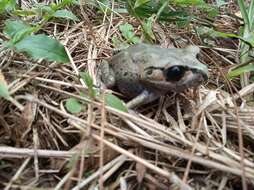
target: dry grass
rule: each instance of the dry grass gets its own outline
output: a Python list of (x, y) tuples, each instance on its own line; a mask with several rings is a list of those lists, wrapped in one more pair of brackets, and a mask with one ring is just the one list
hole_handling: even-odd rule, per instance
[[(7, 189), (95, 189), (95, 187), (113, 189), (180, 189), (235, 189), (254, 188), (254, 127), (254, 108), (246, 97), (253, 96), (254, 84), (241, 88), (238, 81), (227, 81), (224, 74), (232, 64), (236, 64), (237, 57), (238, 41), (231, 39), (215, 39), (216, 48), (204, 48), (201, 41), (191, 29), (179, 29), (172, 25), (155, 24), (154, 29), (158, 44), (166, 47), (173, 45), (179, 48), (191, 43), (202, 46), (201, 61), (209, 66), (210, 76), (209, 82), (195, 92), (191, 91), (175, 96), (170, 95), (127, 114), (104, 105), (104, 101), (98, 102), (89, 101), (81, 114), (72, 115), (67, 112), (64, 105), (66, 98), (73, 97), (87, 101), (83, 96), (79, 96), (80, 92), (87, 93), (87, 88), (79, 79), (79, 72), (88, 70), (96, 83), (96, 77), (97, 67), (102, 59), (106, 59), (112, 55), (112, 48), (111, 39), (113, 35), (121, 36), (118, 30), (119, 24), (128, 22), (136, 26), (136, 33), (140, 34), (139, 22), (128, 15), (121, 15), (114, 13), (110, 15), (99, 15), (90, 7), (85, 6), (84, 9), (74, 11), (82, 20), (78, 23), (55, 21), (49, 23), (43, 28), (43, 32), (54, 36), (65, 45), (71, 60), (71, 64), (62, 65), (29, 59), (23, 55), (8, 51), (0, 52), (2, 72), (9, 84), (11, 94), (20, 104), (20, 108), (7, 101), (0, 99), (0, 189)], [(237, 29), (235, 19), (222, 15), (214, 22), (217, 27), (230, 32)], [(225, 10), (236, 11), (234, 3), (229, 3)], [(22, 1), (22, 6), (30, 6), (34, 1)], [(0, 24), (1, 30), (3, 26), (2, 20)]]

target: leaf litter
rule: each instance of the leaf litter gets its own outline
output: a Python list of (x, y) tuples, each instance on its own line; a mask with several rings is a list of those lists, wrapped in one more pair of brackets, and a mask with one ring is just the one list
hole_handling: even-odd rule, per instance
[[(21, 107), (1, 97), (0, 132), (0, 152), (1, 158), (0, 187), (7, 189), (23, 188), (60, 189), (92, 189), (96, 188), (121, 189), (183, 189), (236, 189), (242, 187), (242, 182), (249, 187), (253, 188), (254, 170), (253, 154), (254, 124), (254, 115), (253, 100), (249, 100), (249, 94), (253, 96), (254, 84), (250, 84), (242, 88), (237, 79), (227, 82), (222, 71), (232, 64), (236, 64), (238, 43), (237, 39), (229, 39), (215, 38), (216, 47), (204, 47), (200, 37), (195, 34), (191, 28), (178, 28), (174, 25), (155, 24), (154, 36), (163, 45), (183, 47), (190, 43), (200, 45), (202, 49), (200, 57), (201, 61), (209, 66), (210, 75), (209, 81), (194, 92), (190, 90), (177, 96), (169, 95), (160, 100), (139, 108), (133, 112), (126, 113), (109, 106), (103, 101), (85, 97), (92, 91), (79, 78), (79, 73), (87, 71), (95, 82), (97, 69), (102, 59), (107, 59), (112, 56), (113, 46), (110, 39), (115, 36), (124, 41), (118, 28), (124, 22), (132, 24), (135, 36), (140, 36), (142, 32), (137, 20), (130, 17), (123, 18), (113, 12), (103, 15), (104, 19), (98, 22), (99, 16), (90, 6), (74, 13), (82, 20), (74, 22), (69, 21), (49, 23), (43, 27), (47, 34), (55, 35), (61, 41), (65, 42), (65, 46), (69, 53), (71, 64), (56, 64), (41, 60), (31, 60), (22, 54), (8, 51), (0, 52), (1, 60), (1, 72), (4, 96), (11, 96)], [(71, 114), (65, 106), (65, 102), (71, 98), (76, 102), (82, 102), (82, 109), (76, 104), (80, 112), (76, 110)], [(221, 18), (217, 22), (218, 28), (223, 28), (223, 20), (227, 21), (228, 30), (232, 30), (236, 23), (221, 13)], [(233, 2), (224, 5), (223, 9), (238, 12)], [(101, 94), (111, 92), (107, 90)], [(5, 90), (8, 83), (8, 92)]]

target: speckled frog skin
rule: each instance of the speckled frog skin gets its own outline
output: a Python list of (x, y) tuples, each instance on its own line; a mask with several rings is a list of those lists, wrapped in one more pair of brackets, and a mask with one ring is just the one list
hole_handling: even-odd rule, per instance
[(122, 94), (133, 99), (126, 105), (131, 108), (146, 103), (150, 102), (162, 95), (166, 94), (168, 92), (181, 92), (187, 88), (196, 87), (206, 80), (208, 77), (208, 70), (206, 66), (199, 61), (196, 57), (200, 50), (197, 46), (189, 46), (185, 48), (163, 48), (159, 46), (140, 43), (136, 45), (131, 46), (112, 57), (108, 62), (103, 62), (101, 66), (101, 81), (109, 88), (110, 88), (116, 85)]

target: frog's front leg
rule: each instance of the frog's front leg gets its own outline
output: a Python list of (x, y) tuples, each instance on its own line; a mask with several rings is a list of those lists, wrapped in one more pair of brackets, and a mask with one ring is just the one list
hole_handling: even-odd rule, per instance
[(159, 97), (160, 96), (156, 94), (148, 91), (146, 90), (143, 91), (143, 92), (131, 100), (126, 104), (128, 108), (133, 108), (141, 105), (146, 104), (150, 102), (151, 102)]
[(98, 73), (99, 81), (103, 84), (99, 84), (105, 86), (107, 87), (105, 88), (112, 88), (115, 84), (115, 74), (111, 67), (110, 68), (110, 64), (107, 61), (103, 60), (99, 66)]

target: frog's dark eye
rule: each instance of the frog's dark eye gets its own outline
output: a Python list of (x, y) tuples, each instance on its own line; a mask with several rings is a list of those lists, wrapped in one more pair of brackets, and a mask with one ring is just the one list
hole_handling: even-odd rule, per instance
[(177, 81), (181, 79), (183, 77), (186, 70), (186, 68), (182, 66), (173, 66), (165, 70), (164, 71), (164, 76), (166, 77), (167, 81)]

